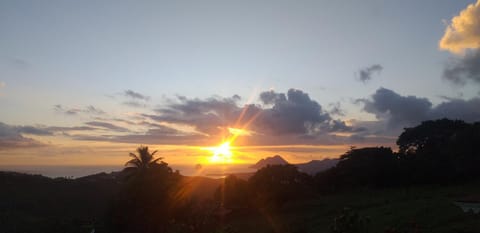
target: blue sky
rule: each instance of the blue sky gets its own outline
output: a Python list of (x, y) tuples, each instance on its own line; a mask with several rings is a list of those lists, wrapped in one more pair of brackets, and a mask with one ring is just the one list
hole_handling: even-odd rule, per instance
[[(405, 97), (427, 98), (435, 106), (452, 98), (468, 101), (478, 96), (479, 87), (475, 80), (460, 86), (441, 77), (446, 63), (458, 56), (447, 51), (441, 51), (438, 44), (450, 20), (474, 1), (449, 0), (401, 1), (366, 0), (362, 1), (100, 1), (0, 1), (0, 103), (0, 122), (12, 127), (29, 125), (37, 127), (67, 126), (72, 127), (99, 120), (84, 112), (73, 117), (60, 112), (56, 105), (61, 105), (63, 109), (84, 109), (91, 105), (106, 113), (109, 119), (118, 118), (127, 119), (136, 114), (150, 114), (167, 106), (179, 96), (204, 100), (213, 96), (229, 98), (235, 95), (241, 96), (238, 106), (248, 103), (263, 104), (258, 95), (271, 89), (277, 93), (287, 93), (292, 87), (306, 93), (328, 113), (337, 104), (345, 114), (336, 116), (330, 112), (332, 120), (349, 121), (383, 121), (382, 117), (373, 110), (369, 112), (358, 100), (371, 98), (382, 87)], [(373, 65), (380, 65), (382, 69), (371, 74), (371, 79), (364, 82), (358, 80), (359, 72)], [(123, 125), (136, 134), (145, 133), (149, 128), (132, 126)], [(127, 89), (149, 98), (143, 99), (125, 95)], [(139, 101), (143, 107), (125, 105), (129, 101)], [(48, 139), (51, 147), (57, 145), (58, 137)], [(342, 145), (358, 143), (354, 141), (341, 141)], [(395, 135), (398, 129), (384, 135)], [(28, 139), (27, 133), (18, 133)], [(164, 126), (174, 123), (163, 121)], [(414, 120), (404, 120), (412, 124)]]

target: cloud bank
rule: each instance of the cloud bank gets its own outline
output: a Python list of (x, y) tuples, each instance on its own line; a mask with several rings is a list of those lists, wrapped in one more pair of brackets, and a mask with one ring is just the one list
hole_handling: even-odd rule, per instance
[(458, 99), (450, 99), (435, 106), (428, 99), (415, 96), (403, 96), (391, 90), (384, 88), (380, 88), (368, 99), (361, 99), (357, 101), (363, 104), (363, 111), (374, 114), (379, 121), (385, 122), (387, 128), (393, 130), (413, 126), (422, 122), (422, 121), (442, 118), (459, 119), (469, 122), (480, 121), (480, 98), (473, 98), (468, 100)]
[(45, 144), (33, 139), (23, 136), (22, 134), (42, 135), (42, 136), (46, 135), (50, 135), (50, 132), (44, 130), (38, 129), (32, 126), (13, 126), (0, 122), (0, 150), (19, 148), (34, 147), (45, 146)]

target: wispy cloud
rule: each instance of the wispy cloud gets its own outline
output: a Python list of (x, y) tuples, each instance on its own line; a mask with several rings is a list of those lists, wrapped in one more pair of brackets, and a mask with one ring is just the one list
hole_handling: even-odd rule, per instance
[(47, 145), (31, 138), (25, 137), (21, 133), (36, 135), (49, 135), (49, 133), (40, 129), (37, 129), (33, 127), (25, 126), (16, 126), (8, 125), (4, 123), (0, 122), (0, 150), (3, 150), (17, 148), (21, 148), (36, 147), (45, 146)]
[(99, 121), (89, 121), (91, 122), (86, 122), (85, 124), (90, 126), (99, 127), (110, 130), (120, 132), (126, 132), (130, 131), (126, 128), (115, 125), (111, 123)]
[(124, 93), (125, 96), (133, 99), (140, 100), (149, 101), (150, 99), (150, 97), (139, 93), (131, 90), (125, 90)]
[(104, 111), (91, 105), (88, 106), (83, 108), (75, 108), (63, 107), (62, 105), (58, 104), (56, 105), (54, 105), (54, 111), (58, 113), (69, 115), (76, 115), (81, 113), (95, 115), (101, 115), (106, 114)]
[(365, 83), (371, 80), (372, 79), (374, 74), (379, 73), (383, 70), (383, 66), (382, 66), (379, 64), (376, 64), (369, 66), (359, 70), (358, 73), (358, 80), (359, 80), (364, 83)]
[(150, 99), (150, 97), (146, 95), (130, 90), (125, 90), (122, 95), (128, 99), (122, 103), (127, 106), (138, 108), (143, 108), (147, 107), (147, 103)]

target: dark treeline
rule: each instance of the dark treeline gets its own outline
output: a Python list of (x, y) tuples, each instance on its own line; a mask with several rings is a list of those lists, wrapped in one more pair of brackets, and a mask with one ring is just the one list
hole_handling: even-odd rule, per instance
[(398, 137), (397, 144), (399, 148), (399, 152), (394, 152), (389, 148), (382, 147), (362, 148), (358, 149), (353, 148), (340, 157), (340, 162), (333, 168), (315, 175), (315, 184), (322, 190), (332, 190), (357, 186), (383, 187), (400, 186), (422, 184), (443, 184), (463, 182), (469, 181), (480, 177), (480, 155), (478, 146), (480, 142), (480, 122), (469, 124), (459, 120), (455, 121), (446, 119), (427, 121), (416, 127), (408, 128)]
[[(378, 189), (407, 187), (436, 184), (456, 184), (480, 179), (480, 155), (478, 147), (480, 140), (480, 123), (471, 124), (461, 121), (443, 120), (427, 121), (413, 128), (406, 128), (397, 140), (398, 152), (386, 147), (352, 148), (341, 156), (336, 166), (313, 176), (300, 172), (294, 165), (277, 165), (261, 168), (247, 180), (241, 179), (233, 175), (226, 177), (209, 199), (202, 199), (189, 195), (189, 182), (185, 182), (186, 178), (170, 168), (162, 159), (154, 157), (156, 151), (150, 152), (147, 147), (139, 147), (136, 152), (129, 155), (133, 158), (128, 161), (124, 170), (114, 176), (87, 178), (73, 180), (63, 179), (54, 180), (37, 176), (33, 181), (17, 174), (13, 177), (20, 180), (12, 180), (11, 175), (1, 174), (0, 181), (9, 192), (0, 192), (0, 200), (14, 199), (15, 206), (4, 201), (0, 202), (0, 223), (4, 224), (6, 232), (84, 232), (89, 227), (99, 232), (143, 232), (147, 233), (170, 232), (241, 232), (237, 229), (228, 228), (226, 221), (237, 213), (246, 213), (260, 216), (284, 212), (284, 206), (301, 200), (321, 200), (324, 195), (339, 194), (358, 189)], [(342, 212), (335, 222), (331, 232), (363, 232), (366, 220), (349, 212)], [(52, 217), (48, 223), (31, 220), (35, 216), (44, 214)], [(68, 220), (60, 215), (65, 209), (74, 212)], [(39, 195), (29, 195), (25, 190), (42, 190)], [(85, 216), (96, 216), (94, 220), (85, 224)], [(31, 225), (37, 224), (42, 225), (42, 230)], [(286, 230), (275, 230), (272, 232), (291, 232)], [(91, 215), (82, 212), (94, 211)], [(22, 183), (22, 187), (16, 187), (17, 183)]]

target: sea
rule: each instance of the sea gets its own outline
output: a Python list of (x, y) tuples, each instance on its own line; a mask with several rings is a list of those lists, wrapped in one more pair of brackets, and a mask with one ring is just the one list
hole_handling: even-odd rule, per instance
[[(77, 178), (94, 174), (102, 173), (103, 172), (108, 173), (121, 171), (125, 167), (121, 166), (115, 166), (111, 165), (107, 166), (91, 165), (60, 166), (46, 165), (37, 165), (33, 166), (27, 165), (0, 165), (0, 171), (12, 171), (21, 173), (41, 175), (53, 178), (61, 177), (66, 178)], [(170, 164), (169, 166), (174, 170), (178, 170), (182, 175), (189, 176), (203, 176), (213, 178), (223, 178), (230, 174), (248, 173), (252, 173), (257, 170), (248, 167), (252, 164), (221, 164), (203, 165), (199, 167), (195, 165), (178, 165)]]

